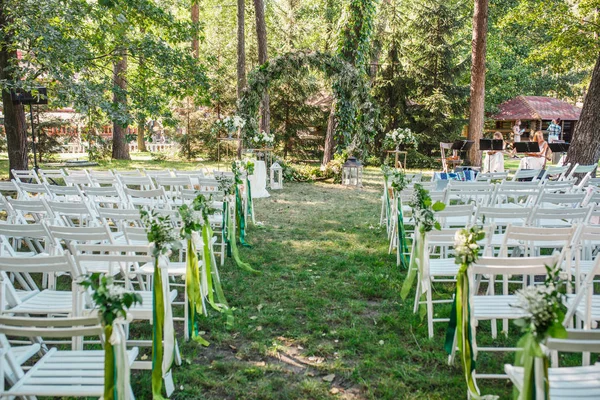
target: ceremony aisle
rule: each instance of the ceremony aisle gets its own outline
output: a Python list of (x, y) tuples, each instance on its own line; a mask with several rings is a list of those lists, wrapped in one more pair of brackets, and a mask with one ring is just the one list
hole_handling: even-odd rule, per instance
[[(427, 324), (412, 312), (413, 295), (401, 302), (399, 290), (406, 274), (396, 264), (396, 254), (389, 255), (385, 228), (378, 225), (382, 176), (375, 168), (365, 170), (365, 186), (362, 190), (324, 183), (285, 183), (283, 191), (271, 191), (272, 198), (255, 199), (256, 222), (248, 231), (250, 248), (240, 248), (240, 256), (263, 274), (256, 275), (237, 268), (230, 257), (220, 269), (221, 280), (235, 319), (232, 329), (227, 328), (224, 317), (215, 313), (208, 319), (200, 318), (201, 335), (210, 342), (210, 347), (202, 347), (193, 342), (180, 343), (184, 365), (172, 369), (177, 390), (172, 399), (465, 399), (464, 378), (460, 364), (450, 367), (443, 347), (445, 324), (438, 324), (433, 340), (427, 338)], [(131, 379), (139, 398), (149, 398), (150, 374), (135, 372)], [(510, 398), (512, 385), (504, 381), (485, 381), (486, 388), (506, 399)], [(502, 368), (503, 363), (512, 361), (512, 355), (504, 360), (485, 356), (481, 361), (494, 368)]]

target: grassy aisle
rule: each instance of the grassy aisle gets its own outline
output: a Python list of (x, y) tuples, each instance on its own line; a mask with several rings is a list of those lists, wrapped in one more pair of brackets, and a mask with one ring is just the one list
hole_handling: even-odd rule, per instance
[[(284, 191), (272, 192), (272, 198), (256, 200), (257, 220), (264, 224), (250, 228), (250, 242), (254, 247), (241, 250), (242, 258), (264, 272), (260, 277), (239, 271), (229, 259), (220, 272), (229, 303), (236, 308), (234, 329), (228, 331), (219, 315), (201, 322), (211, 346), (206, 349), (190, 343), (182, 345), (184, 365), (173, 370), (177, 390), (173, 399), (434, 399), (465, 398), (465, 387), (460, 368), (447, 366), (443, 345), (443, 326), (439, 324), (434, 341), (427, 340), (426, 325), (412, 315), (412, 300), (407, 305), (399, 299), (399, 291), (404, 275), (395, 265), (395, 255), (388, 255), (385, 231), (378, 227), (380, 200), (380, 175), (371, 169), (366, 176), (366, 187), (360, 191), (329, 184), (286, 184)], [(140, 393), (140, 387), (150, 388), (148, 372), (132, 378), (138, 398), (147, 398), (148, 392)], [(492, 388), (495, 393), (508, 395), (510, 388), (503, 381)]]

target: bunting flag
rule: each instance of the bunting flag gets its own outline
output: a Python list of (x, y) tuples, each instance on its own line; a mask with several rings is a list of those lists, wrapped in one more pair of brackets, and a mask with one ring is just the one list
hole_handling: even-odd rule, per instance
[(404, 225), (402, 207), (402, 202), (399, 194), (396, 196), (397, 200), (397, 220), (398, 228), (397, 226), (398, 244), (397, 249), (401, 265), (404, 268), (408, 268), (409, 265), (404, 254), (408, 253), (408, 249), (406, 241), (406, 233)]
[(166, 256), (162, 255), (155, 258), (154, 274), (153, 281), (153, 309), (152, 307), (153, 321), (152, 358), (152, 391), (154, 400), (159, 400), (164, 399), (162, 395), (162, 385), (163, 379), (170, 371), (175, 353), (175, 333), (173, 323), (168, 280), (168, 274), (162, 269), (166, 269), (168, 265), (168, 260)]

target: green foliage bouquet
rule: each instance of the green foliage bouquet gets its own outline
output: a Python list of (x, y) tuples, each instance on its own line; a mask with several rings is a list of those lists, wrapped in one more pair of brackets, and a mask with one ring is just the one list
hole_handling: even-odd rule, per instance
[(387, 133), (386, 132), (384, 144), (389, 148), (393, 148), (398, 150), (400, 144), (407, 145), (411, 145), (417, 148), (418, 146), (418, 140), (415, 134), (408, 128), (398, 128)]
[(275, 135), (271, 133), (268, 133), (264, 131), (261, 131), (252, 136), (250, 141), (254, 145), (268, 147), (272, 147), (274, 143), (275, 139)]
[[(524, 370), (523, 387), (518, 397), (519, 400), (532, 400), (536, 398), (536, 391), (542, 388), (547, 398), (549, 392), (548, 371), (549, 361), (541, 346), (548, 338), (567, 338), (567, 332), (562, 323), (565, 315), (565, 309), (562, 300), (567, 282), (560, 278), (560, 267), (556, 266), (552, 267), (546, 266), (547, 272), (546, 279), (542, 285), (531, 285), (524, 289), (517, 291), (517, 303), (513, 306), (522, 310), (527, 314), (522, 318), (515, 320), (515, 325), (519, 326), (523, 334), (518, 343), (519, 350), (516, 355), (515, 365), (523, 366)], [(535, 361), (541, 362), (543, 376), (536, 377)]]

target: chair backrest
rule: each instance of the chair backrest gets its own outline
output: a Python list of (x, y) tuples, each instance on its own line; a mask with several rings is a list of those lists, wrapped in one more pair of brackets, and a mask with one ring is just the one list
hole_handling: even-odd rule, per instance
[(46, 203), (54, 216), (54, 222), (57, 224), (67, 226), (93, 226), (98, 225), (97, 214), (89, 205), (87, 201), (75, 202), (46, 201)]
[(114, 244), (72, 244), (74, 262), (81, 268), (85, 268), (86, 265), (108, 265), (108, 274), (113, 276), (116, 271), (120, 271), (126, 278), (132, 271), (128, 269), (132, 266), (134, 270), (138, 269), (141, 265), (154, 262), (153, 247), (147, 243), (139, 245), (123, 244), (116, 245)]
[(512, 181), (517, 181), (521, 179), (531, 179), (532, 182), (536, 182), (539, 181), (540, 174), (542, 173), (542, 169), (523, 169), (519, 168), (515, 173), (513, 177)]
[(97, 208), (119, 208), (121, 209), (129, 207), (123, 193), (114, 186), (109, 186), (107, 187), (87, 187), (84, 189), (84, 193), (90, 201)]
[(447, 205), (444, 210), (434, 213), (436, 219), (439, 221), (443, 228), (460, 227), (466, 227), (471, 225), (473, 216), (476, 208), (475, 204), (462, 204), (460, 205)]
[(67, 186), (47, 185), (48, 192), (50, 193), (52, 199), (55, 201), (69, 202), (72, 203), (85, 200), (85, 196), (81, 190), (78, 186)]
[(149, 243), (147, 236), (146, 230), (142, 227), (124, 226), (123, 229), (128, 245), (148, 245)]
[(113, 169), (112, 172), (113, 172), (115, 176), (128, 177), (142, 177), (146, 175), (143, 172), (138, 169), (124, 170), (117, 170)]
[(554, 178), (554, 180), (559, 181), (564, 180), (570, 168), (571, 164), (570, 163), (560, 166), (561, 165), (551, 166), (547, 166), (544, 173), (542, 177), (542, 181), (548, 180)]
[(45, 318), (10, 316), (0, 316), (0, 334), (17, 337), (27, 337), (32, 338), (36, 337), (51, 338), (69, 338), (75, 336), (102, 336), (103, 330), (97, 315), (92, 316), (79, 317)]
[(13, 220), (10, 222), (19, 223), (37, 223), (46, 220), (51, 220), (55, 218), (51, 211), (45, 203), (45, 199), (41, 198), (42, 199), (18, 200), (8, 199), (6, 200), (10, 207), (14, 211)]
[(67, 176), (64, 178), (66, 185), (71, 186), (75, 185), (84, 186), (90, 186), (93, 184), (91, 178), (86, 170), (79, 170), (65, 169)]
[(155, 179), (157, 186), (164, 189), (167, 196), (172, 202), (177, 202), (178, 204), (182, 204), (182, 190), (187, 189), (191, 189), (193, 188), (191, 180), (189, 176), (171, 177), (173, 176), (157, 176)]
[(144, 176), (129, 176), (117, 175), (118, 180), (124, 189), (129, 188), (134, 188), (137, 190), (150, 190), (157, 189), (153, 181), (150, 177)]
[(530, 256), (537, 256), (540, 249), (546, 248), (553, 249), (560, 249), (562, 258), (569, 247), (573, 242), (579, 226), (576, 224), (569, 227), (537, 227), (508, 225), (505, 232), (502, 247), (500, 253), (503, 256), (508, 256), (508, 251), (509, 247), (513, 247), (515, 242), (519, 242), (525, 250), (525, 255)]
[(144, 171), (145, 175), (150, 177), (155, 180), (160, 177), (164, 178), (173, 177), (173, 175), (169, 169), (159, 170), (152, 170), (144, 169)]
[(18, 194), (18, 189), (14, 181), (12, 180), (10, 181), (4, 181), (0, 182), (0, 192), (3, 196), (13, 198), (17, 198)]
[(0, 271), (9, 272), (34, 273), (57, 273), (64, 272), (71, 273), (74, 278), (81, 276), (80, 269), (75, 266), (71, 255), (68, 251), (63, 254), (43, 257), (0, 257)]
[(132, 206), (144, 208), (150, 210), (159, 208), (166, 209), (170, 208), (169, 200), (165, 192), (164, 188), (142, 190), (130, 189), (124, 186), (123, 191), (128, 201)]
[(48, 225), (47, 228), (50, 235), (54, 240), (59, 249), (63, 243), (71, 250), (73, 245), (78, 243), (93, 244), (110, 244), (114, 243), (113, 238), (108, 226), (86, 227), (56, 226), (54, 225)]
[(31, 170), (18, 170), (12, 169), (11, 172), (14, 179), (18, 182), (35, 183), (39, 184), (42, 182), (41, 181), (36, 173), (33, 169)]
[(476, 176), (476, 181), (485, 181), (489, 182), (494, 181), (505, 181), (508, 177), (509, 172), (507, 171), (505, 172), (493, 172), (481, 173)]
[(572, 193), (556, 193), (543, 191), (540, 195), (537, 200), (537, 205), (543, 208), (550, 206), (557, 206), (568, 207), (572, 208), (577, 207), (583, 202), (586, 196), (586, 192)]
[(38, 253), (51, 253), (53, 244), (53, 241), (43, 224), (0, 224), (0, 256), (15, 256), (19, 248), (14, 248), (20, 244), (17, 239), (24, 240), (30, 252)]
[(20, 199), (24, 199), (40, 197), (45, 197), (49, 198), (51, 195), (46, 185), (44, 184), (19, 182), (21, 181), (14, 180), (18, 190)]
[(528, 206), (532, 206), (541, 192), (541, 188), (537, 182), (519, 182), (505, 181), (496, 186), (496, 191), (490, 205), (500, 205), (505, 206), (509, 205)]
[(587, 223), (590, 217), (591, 207), (571, 208), (544, 208), (536, 206), (530, 218), (529, 223), (532, 226), (561, 227), (578, 223)]
[(545, 192), (553, 192), (568, 193), (573, 191), (575, 180), (547, 180), (542, 182), (542, 190)]
[(455, 201), (466, 204), (471, 202), (477, 204), (487, 205), (494, 196), (495, 186), (487, 182), (480, 182), (470, 181), (466, 182), (458, 181), (450, 181), (446, 189), (447, 195), (446, 203), (450, 204), (450, 202)]
[(533, 207), (521, 207), (507, 208), (488, 206), (479, 206), (477, 208), (474, 220), (474, 224), (489, 224), (493, 223), (496, 227), (505, 227), (509, 225), (521, 226), (526, 225), (533, 211)]
[(38, 169), (37, 174), (41, 178), (42, 182), (48, 185), (57, 185), (64, 184), (64, 178), (66, 174), (63, 169)]

